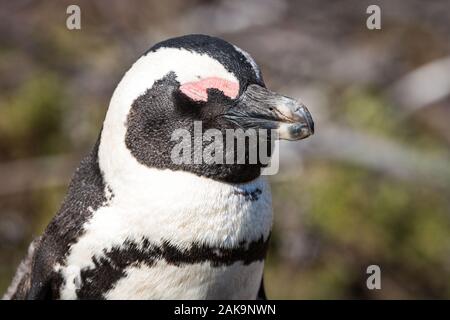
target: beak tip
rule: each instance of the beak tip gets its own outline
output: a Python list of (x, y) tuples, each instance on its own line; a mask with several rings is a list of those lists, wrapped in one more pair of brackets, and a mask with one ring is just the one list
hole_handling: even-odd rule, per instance
[(310, 132), (310, 135), (313, 135), (315, 131), (315, 124), (310, 112), (309, 111), (303, 104), (302, 105), (299, 110), (299, 114), (300, 113), (303, 120), (306, 124)]
[(312, 134), (316, 133), (315, 132), (315, 125), (313, 121), (311, 119), (311, 123), (310, 121), (309, 125), (311, 133)]

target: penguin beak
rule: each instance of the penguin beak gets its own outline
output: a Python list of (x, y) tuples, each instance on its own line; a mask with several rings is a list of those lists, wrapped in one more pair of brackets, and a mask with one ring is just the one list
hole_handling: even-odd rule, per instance
[(251, 84), (238, 100), (237, 104), (230, 109), (225, 116), (228, 120), (242, 128), (246, 129), (250, 128), (259, 129), (273, 129), (278, 135), (278, 139), (293, 140), (300, 140), (308, 137), (314, 133), (314, 123), (311, 115), (307, 108), (301, 103), (291, 98), (278, 94), (258, 85)]

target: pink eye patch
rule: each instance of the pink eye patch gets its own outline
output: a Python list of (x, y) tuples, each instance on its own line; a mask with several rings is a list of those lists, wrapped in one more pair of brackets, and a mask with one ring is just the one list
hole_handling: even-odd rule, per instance
[(208, 96), (207, 89), (213, 88), (222, 91), (224, 95), (225, 95), (233, 99), (236, 98), (239, 92), (239, 83), (231, 81), (222, 78), (214, 77), (208, 77), (210, 78), (205, 78), (198, 81), (195, 81), (182, 84), (180, 87), (181, 92), (193, 100), (198, 101), (207, 101)]

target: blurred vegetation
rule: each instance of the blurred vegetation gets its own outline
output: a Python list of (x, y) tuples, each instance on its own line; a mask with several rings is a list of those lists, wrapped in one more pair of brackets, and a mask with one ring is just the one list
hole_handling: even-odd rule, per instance
[[(20, 86), (13, 92), (5, 97), (0, 102), (0, 107), (2, 111), (2, 116), (0, 119), (0, 149), (3, 160), (50, 154), (67, 151), (63, 146), (68, 142), (62, 126), (63, 122), (64, 110), (66, 106), (63, 89), (58, 81), (57, 77), (48, 72), (43, 74), (32, 78)], [(11, 141), (15, 141), (14, 148), (10, 147)], [(36, 138), (39, 138), (39, 143), (36, 143)]]
[[(448, 262), (445, 258), (448, 254), (450, 247), (448, 236), (450, 225), (448, 214), (450, 199), (444, 194), (440, 194), (433, 190), (403, 183), (349, 165), (323, 162), (309, 167), (308, 173), (303, 175), (301, 184), (293, 182), (274, 189), (275, 208), (288, 205), (299, 208), (304, 207), (306, 202), (311, 214), (305, 215), (302, 222), (305, 226), (306, 232), (311, 233), (314, 241), (311, 245), (316, 251), (312, 261), (304, 266), (304, 273), (298, 273), (295, 266), (287, 275), (285, 286), (281, 292), (274, 291), (274, 295), (287, 298), (294, 296), (308, 298), (368, 298), (372, 296), (365, 287), (365, 270), (368, 265), (377, 264), (381, 266), (383, 274), (383, 288), (378, 297), (391, 298), (436, 298), (448, 296), (450, 287), (448, 281)], [(267, 282), (278, 282), (277, 277), (284, 274), (274, 262), (278, 260), (274, 254), (269, 261), (273, 263)], [(291, 275), (298, 278), (298, 282), (288, 280)], [(281, 233), (276, 237), (284, 237)], [(301, 284), (304, 279), (306, 285)]]
[[(0, 6), (0, 113), (0, 292), (6, 288), (31, 239), (41, 233), (59, 207), (74, 166), (65, 156), (80, 160), (96, 139), (113, 89), (131, 63), (150, 45), (165, 38), (187, 33), (208, 33), (218, 35), (248, 50), (261, 65), (267, 85), (278, 91), (304, 99), (316, 120), (317, 132), (310, 140), (298, 143), (307, 147), (293, 161), (294, 165), (272, 178), (275, 224), (265, 275), (266, 288), (269, 298), (310, 299), (450, 298), (450, 182), (446, 177), (450, 155), (450, 103), (448, 96), (416, 111), (411, 111), (389, 93), (392, 86), (419, 67), (449, 55), (450, 11), (445, 0), (424, 5), (421, 1), (379, 1), (383, 14), (383, 30), (370, 33), (365, 27), (367, 1), (327, 2), (324, 8), (320, 1), (179, 1), (171, 2), (151, 1), (113, 1), (104, 4), (100, 1), (78, 1), (82, 9), (82, 31), (68, 31), (65, 27), (65, 8), (73, 2), (27, 1), (3, 2)], [(372, 264), (380, 265), (382, 272), (382, 289), (371, 291), (366, 288), (366, 267)], [(355, 138), (377, 138), (348, 156), (346, 152), (355, 146)], [(346, 141), (339, 133), (344, 129), (351, 134)], [(392, 154), (396, 149), (409, 151)], [(326, 136), (329, 128), (337, 129)], [(438, 166), (434, 159), (443, 159)], [(22, 180), (14, 189), (9, 187)], [(426, 170), (419, 166), (427, 163)]]

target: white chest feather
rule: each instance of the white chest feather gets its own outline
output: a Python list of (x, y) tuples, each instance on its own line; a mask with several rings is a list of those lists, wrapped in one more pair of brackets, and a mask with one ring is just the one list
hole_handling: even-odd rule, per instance
[[(228, 184), (197, 176), (186, 172), (150, 169), (151, 173), (141, 187), (130, 193), (124, 184), (111, 186), (114, 193), (107, 205), (98, 209), (84, 226), (84, 234), (71, 248), (66, 265), (60, 269), (67, 280), (61, 291), (61, 298), (76, 298), (76, 283), (80, 283), (78, 271), (96, 268), (92, 257), (108, 259), (104, 253), (113, 248), (122, 248), (126, 242), (142, 243), (142, 238), (156, 246), (169, 242), (180, 251), (189, 249), (192, 244), (202, 244), (213, 247), (234, 248), (242, 244), (267, 238), (270, 232), (272, 221), (271, 200), (269, 186), (264, 177), (247, 184)], [(169, 264), (162, 258), (150, 266), (141, 264), (128, 266), (124, 272), (125, 274), (104, 296), (108, 298), (183, 298), (192, 299), (215, 298), (254, 298), (259, 287), (263, 266), (262, 260), (244, 264), (241, 260), (228, 265), (212, 266), (209, 261), (179, 265)]]
[(125, 297), (132, 299), (245, 299), (248, 300), (255, 299), (259, 288), (263, 269), (263, 262), (255, 262), (246, 266), (239, 262), (226, 266), (212, 268), (207, 262), (181, 267), (174, 266), (160, 260), (155, 266), (149, 267), (144, 266), (139, 268), (131, 267), (127, 270), (127, 276), (119, 281), (113, 289), (107, 293), (106, 298), (111, 299), (122, 299)]

